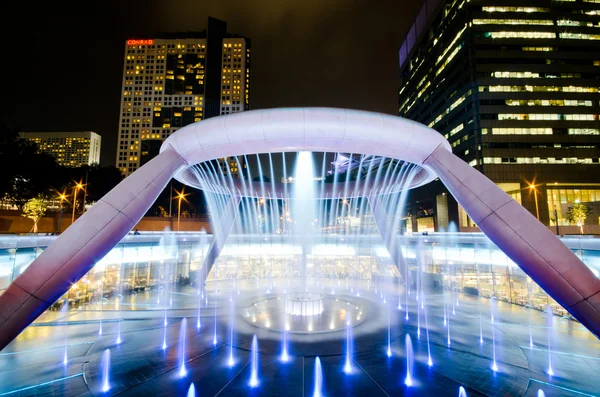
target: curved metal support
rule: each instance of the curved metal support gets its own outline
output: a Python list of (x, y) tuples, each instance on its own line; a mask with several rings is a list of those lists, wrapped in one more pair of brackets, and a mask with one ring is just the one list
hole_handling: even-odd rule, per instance
[(448, 151), (438, 149), (423, 163), (434, 170), (458, 202), (486, 235), (527, 274), (549, 294), (597, 337), (600, 337), (600, 281), (583, 262), (552, 233), (523, 207), (504, 192), (485, 176)]
[(161, 154), (153, 159), (119, 184), (98, 202), (62, 234), (36, 259), (27, 268), (8, 288), (0, 298), (0, 351), (82, 277), (118, 243), (144, 215), (172, 177), (185, 163), (179, 154), (173, 150), (164, 150)]

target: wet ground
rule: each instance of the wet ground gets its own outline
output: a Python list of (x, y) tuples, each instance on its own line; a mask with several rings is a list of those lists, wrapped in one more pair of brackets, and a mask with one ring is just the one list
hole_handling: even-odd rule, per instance
[[(600, 396), (600, 341), (576, 322), (498, 301), (471, 297), (459, 293), (429, 291), (418, 303), (414, 291), (409, 297), (403, 289), (385, 286), (363, 283), (313, 282), (308, 288), (327, 297), (327, 302), (343, 301), (354, 310), (342, 311), (343, 307), (326, 308), (321, 315), (292, 319), (297, 331), (289, 334), (290, 362), (280, 362), (282, 332), (266, 325), (272, 323), (285, 324), (285, 309), (277, 310), (278, 305), (253, 305), (264, 300), (285, 300), (285, 293), (295, 290), (280, 279), (269, 282), (220, 283), (207, 285), (208, 299), (191, 288), (157, 296), (154, 292), (125, 297), (121, 303), (110, 301), (67, 312), (47, 312), (0, 353), (0, 396), (60, 395), (65, 396), (110, 395), (145, 395), (162, 396), (185, 395), (193, 382), (197, 396), (314, 396), (315, 356), (321, 359), (324, 396), (399, 396), (406, 395), (457, 396), (462, 385), (470, 396), (536, 396), (539, 389), (547, 396)], [(252, 335), (257, 335), (259, 347), (258, 387), (250, 389), (250, 348)], [(111, 351), (110, 391), (101, 392), (102, 375), (100, 360), (106, 348)], [(352, 320), (353, 350), (351, 374), (343, 373), (346, 350), (346, 323)], [(414, 350), (413, 387), (405, 386), (407, 362), (405, 341), (408, 333)], [(185, 335), (187, 376), (180, 377), (181, 355), (181, 324), (187, 317)], [(391, 355), (387, 357), (388, 323)], [(230, 354), (234, 357), (234, 366), (227, 365)], [(498, 371), (491, 370), (495, 355)], [(325, 330), (333, 321), (334, 331)], [(555, 375), (547, 375), (550, 364)], [(233, 338), (229, 328), (233, 320)], [(434, 364), (427, 366), (429, 356)]]

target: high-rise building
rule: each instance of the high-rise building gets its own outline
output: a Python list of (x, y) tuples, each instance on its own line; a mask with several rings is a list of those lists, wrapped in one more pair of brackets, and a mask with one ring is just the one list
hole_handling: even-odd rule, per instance
[(227, 33), (227, 23), (210, 17), (207, 29), (201, 32), (167, 33), (151, 38), (126, 40), (125, 47), (120, 119), (116, 166), (127, 176), (156, 155), (163, 141), (176, 130), (191, 123), (222, 114), (229, 114), (249, 110), (250, 71), (251, 47), (249, 38)]
[[(533, 0), (528, 2), (499, 0), (427, 0), (409, 31), (399, 53), (401, 84), (399, 92), (399, 115), (425, 124), (439, 131), (451, 143), (454, 153), (490, 178), (547, 225), (574, 225), (567, 215), (569, 207), (581, 202), (593, 210), (585, 223), (598, 225), (600, 218), (600, 0)], [(413, 205), (413, 217), (420, 222), (413, 222), (413, 227), (425, 230), (434, 226), (439, 199), (443, 192), (438, 192)], [(474, 225), (459, 207), (458, 221), (463, 228)], [(446, 199), (441, 206), (442, 212), (447, 211)], [(448, 219), (448, 214), (440, 213), (439, 218)]]
[(82, 132), (21, 132), (20, 137), (36, 143), (41, 151), (46, 152), (54, 156), (59, 164), (66, 167), (79, 167), (84, 165), (99, 164), (100, 160), (101, 136), (94, 132), (90, 131)]

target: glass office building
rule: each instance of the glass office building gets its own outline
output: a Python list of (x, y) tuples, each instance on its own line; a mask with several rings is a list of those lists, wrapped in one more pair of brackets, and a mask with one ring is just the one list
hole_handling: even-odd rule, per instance
[[(427, 0), (423, 6), (400, 49), (401, 86), (399, 92), (399, 115), (428, 125), (438, 131), (452, 144), (453, 152), (494, 181), (547, 225), (574, 226), (565, 216), (569, 207), (576, 203), (584, 203), (593, 210), (585, 222), (591, 234), (600, 223), (600, 122), (600, 1), (594, 0), (512, 2), (484, 0)], [(456, 217), (462, 227), (474, 226), (459, 208)], [(435, 195), (423, 210), (435, 213), (437, 208)]]

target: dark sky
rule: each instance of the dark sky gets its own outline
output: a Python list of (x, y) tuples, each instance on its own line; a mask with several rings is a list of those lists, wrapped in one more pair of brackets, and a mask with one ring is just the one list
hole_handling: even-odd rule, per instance
[(244, 0), (190, 0), (130, 1), (90, 1), (74, 6), (21, 1), (20, 5), (2, 6), (3, 22), (1, 26), (4, 48), (2, 57), (3, 87), (0, 122), (23, 131), (62, 131), (93, 130), (103, 136), (101, 165), (114, 165), (122, 72), (125, 39), (136, 37), (151, 37), (154, 33), (164, 31), (196, 31), (205, 29), (208, 15), (228, 21), (228, 31), (252, 38), (251, 107), (255, 109), (288, 106), (329, 106), (361, 109), (397, 114), (398, 64), (398, 50), (405, 34), (421, 4), (420, 0)]

